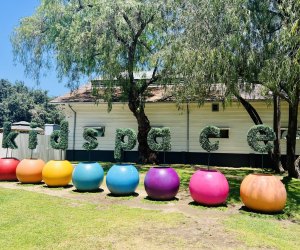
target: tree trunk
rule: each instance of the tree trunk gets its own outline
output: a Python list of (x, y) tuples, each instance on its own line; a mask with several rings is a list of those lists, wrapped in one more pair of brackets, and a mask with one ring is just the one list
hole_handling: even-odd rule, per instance
[(278, 173), (282, 173), (285, 171), (284, 170), (281, 163), (281, 149), (280, 145), (281, 133), (281, 123), (280, 125), (281, 119), (281, 108), (280, 97), (276, 95), (273, 95), (273, 109), (274, 107), (273, 116), (273, 129), (275, 133), (276, 138), (274, 142), (274, 148), (272, 153), (271, 151), (271, 156), (274, 166), (274, 170)]
[(240, 96), (238, 95), (236, 95), (236, 96), (248, 113), (255, 125), (263, 124), (263, 123), (259, 115), (255, 109), (250, 103)]
[(296, 160), (296, 151), (295, 153), (296, 145), (297, 124), (299, 98), (297, 95), (295, 102), (289, 103), (289, 121), (288, 125), (287, 142), (287, 159), (286, 163), (289, 177), (300, 178), (300, 173), (299, 168), (296, 168), (295, 164), (294, 164)]
[(129, 108), (137, 119), (138, 127), (138, 135), (137, 137), (139, 145), (138, 144), (139, 157), (139, 161), (143, 163), (151, 163), (153, 164), (158, 163), (157, 154), (149, 148), (147, 141), (147, 135), (151, 128), (150, 123), (145, 113), (144, 106), (140, 105), (140, 101), (135, 101), (134, 98), (130, 99), (128, 104)]

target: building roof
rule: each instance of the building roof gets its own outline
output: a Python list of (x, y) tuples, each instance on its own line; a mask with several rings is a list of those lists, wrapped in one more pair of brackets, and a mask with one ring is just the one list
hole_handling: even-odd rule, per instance
[[(22, 133), (27, 133), (31, 130), (35, 130), (39, 133), (43, 133), (45, 131), (41, 128), (39, 127), (33, 128), (35, 129), (30, 128), (30, 123), (25, 121), (22, 121), (18, 122), (12, 123), (11, 129), (12, 131), (16, 131)], [(3, 128), (0, 128), (0, 131), (3, 131)]]
[[(98, 97), (93, 93), (92, 83), (91, 82), (79, 87), (77, 90), (70, 92), (58, 97), (50, 102), (55, 104), (72, 103), (82, 103), (97, 102), (101, 103), (105, 102), (103, 98), (99, 97), (104, 94), (105, 88), (102, 86), (98, 87)], [(150, 85), (147, 89), (145, 96), (145, 101), (149, 103), (160, 102), (176, 102), (176, 97), (174, 93), (173, 85), (169, 85), (165, 86), (161, 85)], [(206, 101), (219, 101), (224, 99), (226, 89), (225, 85), (221, 84), (214, 84), (211, 88), (210, 94), (206, 96)], [(262, 94), (263, 86), (254, 84), (251, 92), (247, 91), (241, 91), (241, 95), (244, 99), (251, 100), (263, 100), (267, 98)], [(122, 102), (122, 95), (120, 87), (115, 87), (112, 97), (112, 102)], [(192, 101), (193, 101), (193, 98), (188, 98)], [(96, 80), (99, 82), (100, 80)]]

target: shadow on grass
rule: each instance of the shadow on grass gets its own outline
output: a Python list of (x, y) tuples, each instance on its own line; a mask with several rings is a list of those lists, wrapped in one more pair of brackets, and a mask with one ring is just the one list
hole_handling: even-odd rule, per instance
[(193, 202), (189, 202), (188, 205), (197, 207), (210, 208), (225, 208), (229, 207), (227, 205), (227, 203), (220, 204), (214, 205), (209, 205), (195, 202), (194, 200)]
[(283, 178), (282, 181), (285, 186), (287, 193), (287, 201), (286, 206), (284, 210), (288, 217), (297, 217), (297, 220), (300, 221), (300, 217), (299, 213), (300, 209), (300, 191), (299, 193), (300, 187), (300, 180), (298, 179), (294, 179), (287, 176)]
[(26, 183), (18, 182), (17, 185), (24, 186), (38, 186), (46, 184), (44, 182), (32, 183)]
[(44, 188), (57, 189), (68, 189), (73, 187), (73, 185), (69, 184), (65, 186), (49, 186), (45, 184), (46, 185), (41, 186)]
[(100, 193), (104, 192), (104, 190), (100, 188), (93, 190), (88, 190), (90, 191), (86, 190), (76, 190), (78, 189), (72, 190), (72, 192), (77, 193), (83, 193), (81, 194), (90, 193)]
[(254, 210), (247, 208), (249, 207), (243, 206), (239, 209), (239, 210), (244, 213), (246, 214), (247, 212), (250, 216), (253, 215), (251, 216), (256, 215), (257, 215), (257, 217), (263, 216), (262, 217), (265, 215), (271, 215), (269, 216), (276, 215), (282, 215), (286, 212), (282, 211), (276, 212), (266, 212)]
[(110, 193), (106, 195), (109, 197), (114, 197), (119, 198), (117, 197), (122, 198), (131, 198), (138, 197), (139, 195), (138, 193), (134, 192), (135, 193), (125, 194), (116, 194)]
[(144, 199), (144, 201), (151, 202), (149, 203), (162, 204), (166, 204), (170, 202), (176, 202), (180, 200), (176, 197), (175, 197), (171, 199), (166, 200), (162, 200), (154, 199), (148, 196), (147, 195)]

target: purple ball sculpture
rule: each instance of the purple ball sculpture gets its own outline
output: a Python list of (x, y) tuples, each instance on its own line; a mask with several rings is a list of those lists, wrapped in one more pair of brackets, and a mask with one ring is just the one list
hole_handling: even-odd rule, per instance
[(177, 173), (173, 168), (169, 167), (152, 167), (147, 173), (145, 177), (144, 184), (145, 189), (149, 197), (150, 198), (154, 200), (170, 200), (174, 198), (178, 192), (180, 183), (180, 181), (179, 177)]
[(201, 204), (210, 206), (213, 205), (219, 205), (225, 202), (229, 193), (229, 187), (228, 182), (225, 176), (220, 172), (216, 170), (197, 170), (192, 176), (190, 180), (189, 187), (190, 193), (194, 201)]

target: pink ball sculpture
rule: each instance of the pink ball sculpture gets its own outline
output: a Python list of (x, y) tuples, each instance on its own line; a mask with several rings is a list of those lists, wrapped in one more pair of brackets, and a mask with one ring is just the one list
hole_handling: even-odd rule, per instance
[(210, 206), (219, 205), (225, 202), (229, 193), (229, 187), (228, 182), (225, 176), (220, 172), (216, 170), (199, 170), (194, 173), (190, 180), (189, 186), (190, 194), (194, 201), (201, 204)]

